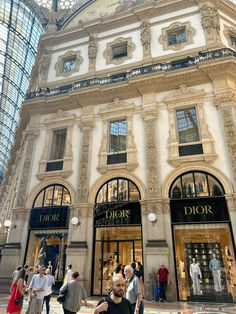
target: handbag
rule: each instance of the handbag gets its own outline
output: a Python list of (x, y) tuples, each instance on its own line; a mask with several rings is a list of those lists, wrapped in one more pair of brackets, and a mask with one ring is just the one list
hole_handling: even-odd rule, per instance
[(21, 304), (23, 302), (24, 296), (25, 295), (20, 296), (19, 298), (15, 299), (14, 303), (17, 305)]
[(66, 296), (68, 292), (68, 285), (65, 291), (64, 289), (64, 292), (59, 294), (57, 298), (57, 301), (62, 304), (62, 302), (63, 304), (66, 298)]
[(154, 294), (156, 297), (160, 297), (160, 288), (158, 287), (157, 286), (154, 290)]

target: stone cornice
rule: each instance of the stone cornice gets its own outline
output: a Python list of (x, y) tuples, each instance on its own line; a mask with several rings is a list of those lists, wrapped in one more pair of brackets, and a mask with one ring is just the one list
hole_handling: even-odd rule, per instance
[(215, 94), (214, 101), (216, 105), (216, 106), (220, 107), (229, 106), (227, 105), (235, 106), (236, 108), (236, 90), (227, 90), (226, 89), (219, 91), (220, 90), (215, 91)]

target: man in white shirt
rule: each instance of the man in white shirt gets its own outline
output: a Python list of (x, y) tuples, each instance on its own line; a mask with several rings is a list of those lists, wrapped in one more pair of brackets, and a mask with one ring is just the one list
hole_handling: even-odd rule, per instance
[(40, 266), (39, 270), (39, 274), (35, 274), (33, 277), (29, 286), (29, 298), (31, 301), (30, 310), (30, 314), (40, 314), (42, 310), (42, 306), (45, 293), (47, 286), (47, 278), (45, 275), (46, 268), (42, 266)]

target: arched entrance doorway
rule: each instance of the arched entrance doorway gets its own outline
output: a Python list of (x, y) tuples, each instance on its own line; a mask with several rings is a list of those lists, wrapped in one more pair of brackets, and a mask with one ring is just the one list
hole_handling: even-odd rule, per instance
[(142, 262), (142, 235), (141, 218), (140, 193), (136, 185), (131, 181), (125, 178), (116, 178), (107, 182), (101, 187), (96, 196), (94, 212), (94, 241), (93, 276), (92, 295), (106, 295), (110, 286), (110, 282), (112, 274), (118, 264), (124, 265), (129, 264), (133, 261), (138, 261)]
[(65, 265), (65, 251), (67, 243), (68, 229), (69, 207), (71, 203), (71, 197), (69, 192), (63, 185), (57, 184), (46, 186), (42, 191), (40, 191), (34, 200), (30, 215), (29, 228), (29, 233), (25, 263), (37, 270), (40, 265), (50, 268), (59, 287), (63, 280)]
[(208, 173), (201, 171), (189, 171), (178, 176), (171, 185), (169, 191), (172, 229), (174, 241), (174, 247), (179, 300), (226, 302), (232, 302), (236, 297), (234, 286), (236, 286), (234, 245), (232, 238), (231, 225), (223, 186), (218, 179)]

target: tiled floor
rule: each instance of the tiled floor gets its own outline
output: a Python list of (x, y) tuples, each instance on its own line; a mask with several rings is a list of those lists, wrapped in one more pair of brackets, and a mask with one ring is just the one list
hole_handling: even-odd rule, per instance
[[(208, 304), (190, 303), (178, 302), (162, 304), (147, 302), (146, 300), (145, 305), (145, 314), (236, 314), (236, 304)], [(89, 298), (89, 307), (82, 307), (79, 313), (80, 314), (93, 313), (95, 307), (97, 303), (97, 298)], [(64, 314), (61, 305), (57, 302), (55, 298), (51, 298), (51, 305), (50, 314)], [(0, 314), (6, 313), (6, 307), (8, 299), (8, 295), (0, 295)], [(27, 302), (24, 302), (24, 306), (21, 313), (24, 314), (27, 307)], [(44, 307), (43, 313), (46, 313)]]

